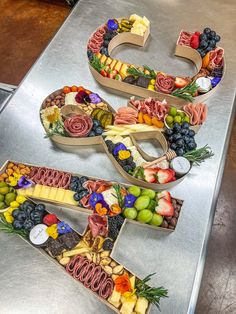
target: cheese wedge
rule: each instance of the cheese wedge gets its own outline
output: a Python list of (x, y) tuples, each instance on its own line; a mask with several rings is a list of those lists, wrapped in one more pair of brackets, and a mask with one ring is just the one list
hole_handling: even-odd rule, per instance
[(51, 189), (49, 193), (48, 198), (50, 200), (55, 200), (58, 188), (52, 187), (51, 188)]
[(143, 297), (139, 297), (136, 303), (135, 310), (136, 313), (137, 311), (137, 314), (145, 314), (148, 307), (148, 303), (147, 299)]
[(117, 60), (115, 59), (113, 59), (110, 65), (110, 68), (113, 70), (114, 69), (117, 62)]
[(78, 92), (69, 92), (71, 93), (67, 93), (65, 96), (65, 105), (76, 105), (77, 103), (75, 99), (75, 97), (77, 93)]
[(105, 63), (107, 59), (107, 56), (106, 55), (102, 55), (101, 60), (100, 58), (101, 63)]
[(149, 27), (150, 23), (150, 21), (144, 16), (140, 22), (146, 26), (147, 27)]
[(130, 21), (138, 21), (142, 20), (142, 17), (136, 14), (132, 14), (129, 18)]

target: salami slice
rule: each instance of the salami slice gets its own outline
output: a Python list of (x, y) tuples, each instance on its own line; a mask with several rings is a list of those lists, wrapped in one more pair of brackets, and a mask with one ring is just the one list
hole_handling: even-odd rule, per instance
[(113, 278), (108, 277), (102, 284), (99, 290), (99, 296), (105, 299), (107, 299), (112, 293), (114, 287), (114, 283), (112, 279)]
[(92, 128), (93, 123), (91, 118), (90, 116), (80, 115), (75, 115), (75, 116), (67, 118), (64, 122), (64, 126), (66, 130), (71, 137), (86, 137)]
[(169, 94), (173, 91), (175, 84), (175, 80), (172, 76), (161, 74), (163, 73), (159, 73), (156, 78), (155, 86), (156, 90), (157, 90), (164, 93)]
[(73, 273), (74, 268), (76, 264), (82, 262), (80, 261), (84, 259), (84, 257), (80, 255), (78, 255), (76, 256), (72, 259), (70, 261), (67, 265), (66, 267), (66, 271), (71, 274)]

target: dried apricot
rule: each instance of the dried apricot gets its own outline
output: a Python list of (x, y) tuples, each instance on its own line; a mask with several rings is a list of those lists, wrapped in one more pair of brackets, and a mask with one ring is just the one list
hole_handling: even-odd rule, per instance
[(12, 175), (14, 171), (12, 170), (14, 169), (9, 168), (11, 169), (7, 169), (6, 172), (8, 175)]
[(152, 123), (152, 119), (148, 114), (144, 114), (143, 117), (145, 124), (150, 125), (151, 127)]
[(15, 163), (10, 162), (9, 164), (8, 162), (7, 168), (13, 168), (14, 164)]
[(138, 122), (142, 124), (143, 122), (144, 124), (143, 114), (144, 113), (140, 112), (138, 114)]
[(153, 117), (152, 120), (153, 125), (159, 128), (163, 128), (164, 127), (164, 123), (156, 118), (157, 117)]

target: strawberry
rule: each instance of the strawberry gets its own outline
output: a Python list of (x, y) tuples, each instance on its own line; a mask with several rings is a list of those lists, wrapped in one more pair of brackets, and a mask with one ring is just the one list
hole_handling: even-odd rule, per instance
[(145, 181), (151, 183), (157, 182), (156, 178), (156, 174), (158, 170), (159, 169), (151, 168), (145, 168), (143, 174)]
[(114, 79), (118, 73), (118, 71), (116, 70), (112, 70), (110, 69), (107, 71), (108, 73), (107, 77), (110, 78)]
[(192, 35), (192, 36), (190, 40), (190, 44), (191, 48), (196, 49), (199, 47), (199, 35), (196, 34)]
[(169, 183), (167, 182), (173, 181), (175, 180), (175, 176), (174, 178), (175, 172), (171, 169), (159, 169), (157, 173), (157, 179), (160, 184)]
[(103, 70), (105, 69), (101, 70), (100, 74), (105, 77), (107, 77), (107, 74), (105, 70)]
[(164, 190), (162, 191), (157, 193), (158, 200), (159, 199), (164, 198), (165, 199), (170, 202), (171, 202), (171, 197), (170, 193), (166, 190)]
[(186, 84), (187, 86), (189, 82), (185, 79), (181, 77), (176, 77), (175, 80), (175, 87), (178, 88), (182, 88), (186, 86)]
[(155, 208), (156, 213), (157, 213), (163, 216), (173, 216), (174, 214), (174, 208), (171, 202), (170, 202), (163, 198), (162, 198), (158, 200), (158, 204)]

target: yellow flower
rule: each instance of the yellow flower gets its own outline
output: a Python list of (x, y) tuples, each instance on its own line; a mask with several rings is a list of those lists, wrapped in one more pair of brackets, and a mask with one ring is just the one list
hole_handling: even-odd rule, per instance
[(18, 179), (12, 176), (9, 176), (8, 178), (10, 186), (14, 186), (13, 187), (17, 185), (18, 181)]
[(54, 224), (52, 225), (46, 229), (47, 234), (54, 239), (56, 239), (58, 236), (57, 228), (57, 224)]
[(130, 151), (126, 150), (121, 150), (118, 152), (118, 156), (120, 160), (124, 160), (129, 158), (131, 155)]
[(8, 210), (9, 213), (12, 214), (12, 212), (17, 208), (15, 207), (9, 207)]
[(52, 106), (47, 108), (42, 112), (42, 119), (45, 120), (50, 123), (54, 123), (59, 120), (60, 116), (60, 111), (58, 107), (56, 106)]
[(16, 201), (12, 201), (10, 204), (11, 207), (13, 208), (17, 208), (21, 205)]
[(16, 202), (19, 202), (17, 203), (22, 204), (27, 200), (26, 197), (25, 197), (22, 195), (18, 195), (16, 198)]
[(124, 298), (125, 296), (126, 301), (129, 302), (133, 302), (137, 297), (135, 293), (136, 291), (137, 290), (132, 288), (132, 290), (130, 291), (125, 292), (123, 295)]

